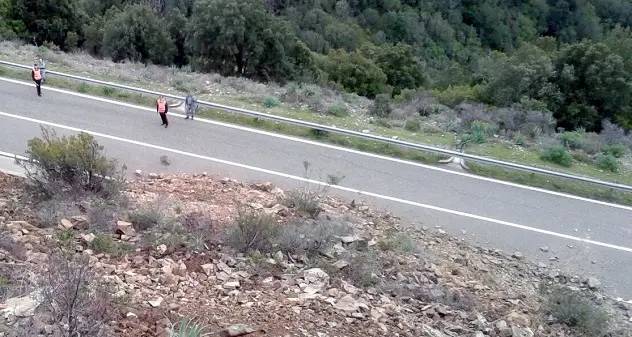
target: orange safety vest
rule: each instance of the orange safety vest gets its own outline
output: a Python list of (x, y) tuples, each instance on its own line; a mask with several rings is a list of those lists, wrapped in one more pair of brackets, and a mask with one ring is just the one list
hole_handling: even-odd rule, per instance
[(158, 102), (158, 112), (161, 113), (165, 113), (166, 107), (166, 100), (162, 99), (161, 101), (160, 99), (156, 102)]
[(33, 72), (34, 70), (34, 76), (35, 80), (41, 80), (42, 76), (41, 75), (41, 70), (39, 69), (35, 69), (34, 67)]

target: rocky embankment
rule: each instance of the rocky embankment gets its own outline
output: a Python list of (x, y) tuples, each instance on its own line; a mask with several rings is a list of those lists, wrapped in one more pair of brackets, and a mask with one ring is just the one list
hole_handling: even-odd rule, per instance
[[(1, 336), (22, 336), (25, 331), (34, 336), (62, 336), (69, 326), (57, 323), (54, 314), (42, 304), (63, 290), (47, 291), (53, 273), (61, 285), (69, 280), (58, 272), (59, 251), (85, 259), (85, 270), (109, 290), (104, 307), (84, 303), (77, 321), (87, 320), (94, 311), (112, 313), (102, 322), (110, 336), (169, 336), (167, 329), (185, 317), (196, 318), (209, 325), (215, 336), (428, 336), (519, 337), (542, 336), (578, 336), (586, 331), (580, 323), (564, 320), (573, 314), (551, 311), (549, 302), (556, 285), (591, 299), (587, 302), (567, 302), (593, 305), (609, 317), (611, 336), (630, 336), (630, 306), (600, 295), (597, 279), (586, 279), (525, 261), (521, 254), (471, 246), (459, 238), (450, 237), (440, 230), (407, 226), (394, 215), (372, 209), (369, 205), (320, 195), (317, 211), (306, 216), (297, 203), (286, 202), (296, 195), (267, 183), (248, 184), (204, 175), (182, 176), (153, 176), (127, 183), (125, 208), (113, 208), (93, 200), (67, 202), (50, 217), (42, 216), (43, 206), (30, 200), (21, 179), (0, 175), (0, 222), (3, 227), (0, 243)], [(269, 242), (261, 241), (259, 252), (239, 253), (239, 233), (246, 237), (248, 228), (260, 227), (263, 219), (274, 219), (275, 232), (262, 230), (257, 238), (269, 237)], [(244, 223), (243, 206), (269, 217), (256, 218), (238, 232), (236, 224)]]

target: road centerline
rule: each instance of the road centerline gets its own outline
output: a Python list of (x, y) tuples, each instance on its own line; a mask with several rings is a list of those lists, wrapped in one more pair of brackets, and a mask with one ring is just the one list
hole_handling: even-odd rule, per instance
[(198, 154), (120, 137), (82, 129), (74, 127), (8, 113), (0, 111), (0, 115), (7, 117), (50, 126), (77, 132), (84, 132), (95, 136), (155, 149), (218, 163), (249, 170), (255, 171), (289, 179), (305, 182), (316, 185), (325, 186), (335, 189), (399, 203), (440, 212), (483, 221), (500, 225), (529, 231), (570, 240), (626, 252), (632, 253), (632, 248), (607, 243), (573, 236), (565, 234), (497, 219), (445, 208), (376, 193), (338, 185), (330, 185), (321, 181), (297, 176), (262, 168)]

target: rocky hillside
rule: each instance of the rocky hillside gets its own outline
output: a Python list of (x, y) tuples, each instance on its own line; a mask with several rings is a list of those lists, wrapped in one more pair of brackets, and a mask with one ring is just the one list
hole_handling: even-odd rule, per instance
[(375, 210), (362, 202), (340, 200), (324, 195), (312, 200), (306, 197), (308, 190), (284, 191), (268, 183), (243, 183), (202, 174), (190, 176), (143, 176), (126, 184), (123, 202), (109, 204), (89, 199), (35, 201), (26, 181), (0, 174), (0, 223), (4, 227), (0, 239), (0, 336), (70, 336), (70, 331), (80, 331), (82, 336), (183, 336), (169, 331), (173, 326), (177, 332), (183, 320), (194, 319), (206, 325), (212, 336), (432, 336), (497, 336), (506, 337), (603, 335), (607, 331), (610, 336), (630, 336), (630, 306), (599, 294), (599, 281), (569, 275), (527, 262), (519, 254), (471, 246), (436, 229), (407, 227), (397, 216)]

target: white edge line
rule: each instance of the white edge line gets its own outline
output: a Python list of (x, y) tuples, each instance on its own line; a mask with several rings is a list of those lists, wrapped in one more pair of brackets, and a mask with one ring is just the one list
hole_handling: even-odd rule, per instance
[[(519, 184), (452, 170), (442, 168), (396, 158), (370, 153), (309, 140), (270, 132), (241, 126), (207, 119), (196, 118), (194, 121), (196, 121), (263, 135), (312, 145), (365, 156), (390, 161), (455, 175), (494, 183), (533, 191), (567, 198), (621, 209), (632, 211), (632, 207), (578, 196)], [(49, 90), (93, 100), (114, 104), (140, 110), (154, 112), (155, 110), (150, 108), (94, 96), (74, 92), (52, 87), (45, 87)], [(28, 86), (34, 86), (34, 84), (24, 82), (12, 79), (0, 77), (0, 80)], [(185, 115), (174, 113), (169, 113), (173, 116), (185, 117)]]
[(341, 186), (339, 185), (332, 185), (316, 180), (301, 177), (243, 164), (188, 152), (114, 136), (63, 125), (59, 124), (11, 114), (0, 111), (0, 115), (27, 121), (51, 126), (78, 132), (84, 132), (95, 136), (151, 148), (223, 164), (286, 178), (323, 186), (330, 186), (335, 189), (359, 194), (409, 205), (441, 212), (493, 223), (501, 225), (558, 237), (613, 249), (632, 253), (632, 248), (625, 247), (582, 238), (514, 223), (510, 222), (453, 210), (407, 200)]

